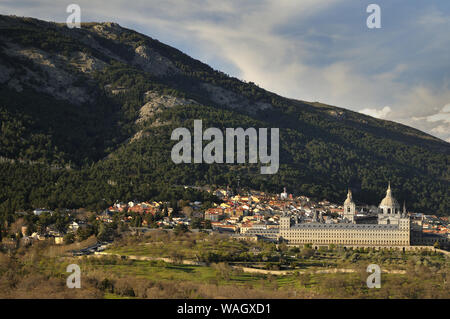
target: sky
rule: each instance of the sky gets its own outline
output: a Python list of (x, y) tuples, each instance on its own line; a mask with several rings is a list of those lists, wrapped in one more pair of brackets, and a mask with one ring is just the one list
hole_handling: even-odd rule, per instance
[[(113, 21), (175, 47), (214, 68), (245, 81), (251, 81), (268, 90), (287, 97), (310, 101), (316, 101), (345, 108), (383, 119), (387, 119), (408, 125), (450, 142), (450, 1), (446, 0), (216, 0), (135, 0), (131, 1), (115, 0), (104, 1), (92, 0), (0, 0), (0, 13), (34, 17), (49, 21), (65, 22), (70, 13), (66, 12), (67, 5), (74, 3), (81, 7), (81, 22), (99, 21)], [(371, 3), (379, 5), (381, 12), (381, 28), (369, 29), (365, 23), (370, 14), (365, 11)]]

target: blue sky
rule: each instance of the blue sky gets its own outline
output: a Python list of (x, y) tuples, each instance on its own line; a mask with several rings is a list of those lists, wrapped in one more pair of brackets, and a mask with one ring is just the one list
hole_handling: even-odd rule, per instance
[[(105, 1), (89, 0), (60, 1), (56, 0), (1, 0), (0, 13), (34, 17), (46, 20), (64, 22), (68, 15), (65, 10), (68, 4), (75, 3), (81, 6), (81, 21), (113, 21), (167, 43), (204, 62), (231, 75), (247, 81), (252, 81), (269, 90), (288, 97), (321, 102), (346, 108), (377, 117), (396, 121), (415, 127), (450, 142), (450, 1), (444, 0), (261, 0), (185, 0), (136, 0), (132, 1), (114, 0)], [(366, 8), (373, 2), (381, 7), (381, 29), (368, 29), (366, 25)]]

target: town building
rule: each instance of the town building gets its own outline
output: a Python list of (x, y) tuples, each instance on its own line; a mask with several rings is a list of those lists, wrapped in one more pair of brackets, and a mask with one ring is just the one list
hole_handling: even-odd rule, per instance
[(378, 218), (377, 223), (358, 223), (356, 206), (353, 200), (351, 191), (349, 189), (344, 205), (342, 222), (337, 223), (325, 222), (321, 212), (318, 216), (317, 211), (313, 212), (312, 222), (305, 222), (286, 214), (280, 217), (279, 229), (247, 229), (246, 235), (258, 236), (272, 241), (276, 239), (285, 242), (290, 245), (302, 245), (306, 244), (321, 245), (362, 246), (384, 247), (407, 246), (411, 246), (411, 225), (409, 216), (406, 215), (406, 210), (400, 211), (400, 206), (393, 196), (391, 188), (389, 183), (385, 196), (378, 206)]

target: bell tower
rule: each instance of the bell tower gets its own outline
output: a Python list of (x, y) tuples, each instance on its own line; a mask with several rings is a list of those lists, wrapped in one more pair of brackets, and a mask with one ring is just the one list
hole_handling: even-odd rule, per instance
[(356, 205), (353, 200), (352, 197), (352, 193), (350, 189), (348, 189), (348, 192), (347, 197), (344, 203), (344, 209), (343, 218), (348, 220), (349, 222), (354, 223), (354, 219), (356, 212)]

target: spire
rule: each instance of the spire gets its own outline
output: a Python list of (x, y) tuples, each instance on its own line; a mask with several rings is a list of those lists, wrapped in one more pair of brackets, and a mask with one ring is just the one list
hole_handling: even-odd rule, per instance
[(344, 203), (344, 205), (347, 205), (353, 203), (352, 194), (351, 190), (348, 187), (348, 192), (347, 197)]
[(352, 193), (349, 187), (348, 190), (347, 199), (352, 200)]
[(404, 200), (403, 205), (403, 214), (405, 217), (407, 213), (406, 210), (406, 205)]
[(400, 210), (400, 206), (394, 197), (393, 197), (391, 188), (390, 181), (388, 183), (388, 187), (386, 191), (386, 195), (384, 199), (381, 202), (379, 206), (380, 208), (387, 209), (391, 209), (392, 212), (398, 211)]
[(388, 188), (386, 192), (386, 197), (389, 197), (387, 196), (391, 197), (392, 195), (391, 187), (390, 182), (389, 180), (388, 184)]

